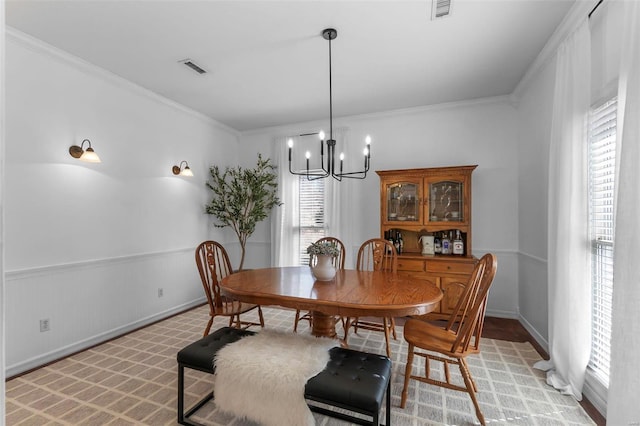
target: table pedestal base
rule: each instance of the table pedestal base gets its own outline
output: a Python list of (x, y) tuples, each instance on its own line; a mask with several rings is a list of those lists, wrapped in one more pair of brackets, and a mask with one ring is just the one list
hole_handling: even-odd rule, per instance
[(313, 311), (312, 313), (313, 317), (312, 322), (312, 335), (319, 337), (325, 337), (336, 338), (336, 334), (335, 325), (336, 321), (334, 315), (327, 315), (321, 312)]

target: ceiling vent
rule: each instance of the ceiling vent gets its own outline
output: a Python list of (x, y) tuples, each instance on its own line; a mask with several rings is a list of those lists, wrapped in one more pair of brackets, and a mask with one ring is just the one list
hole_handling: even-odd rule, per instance
[(188, 67), (200, 74), (204, 74), (208, 72), (193, 62), (191, 59), (183, 59), (185, 60), (178, 61), (178, 62), (183, 64)]
[(440, 19), (451, 15), (451, 6), (452, 0), (432, 0), (432, 14), (431, 19), (433, 20)]

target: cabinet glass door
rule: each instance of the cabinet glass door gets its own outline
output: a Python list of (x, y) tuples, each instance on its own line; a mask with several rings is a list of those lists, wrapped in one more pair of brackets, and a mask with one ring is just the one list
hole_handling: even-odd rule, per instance
[(429, 183), (428, 187), (429, 193), (429, 213), (428, 220), (431, 222), (445, 222), (449, 221), (456, 222), (464, 222), (464, 187), (463, 182), (447, 180)]
[(419, 206), (420, 194), (419, 189), (419, 184), (411, 182), (396, 182), (398, 183), (389, 184), (386, 191), (387, 201), (386, 199), (387, 221), (392, 222), (397, 221), (401, 222), (406, 221), (418, 221), (420, 216)]

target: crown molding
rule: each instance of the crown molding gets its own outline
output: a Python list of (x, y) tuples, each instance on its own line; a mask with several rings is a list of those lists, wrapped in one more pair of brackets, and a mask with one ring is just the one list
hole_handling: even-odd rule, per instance
[[(334, 117), (334, 121), (355, 121), (390, 118), (400, 116), (415, 115), (427, 112), (441, 111), (451, 109), (455, 109), (480, 105), (495, 104), (506, 103), (512, 105), (512, 101), (509, 95), (489, 97), (467, 100), (405, 108), (404, 108), (364, 114)], [(323, 123), (326, 123), (326, 119), (301, 122), (291, 123), (248, 130), (240, 132), (241, 136), (249, 136), (262, 133), (287, 133), (287, 129), (304, 128), (321, 128)]]
[(6, 41), (20, 45), (34, 52), (46, 55), (65, 64), (69, 65), (86, 74), (93, 76), (139, 96), (144, 97), (153, 101), (172, 108), (180, 112), (191, 116), (217, 128), (232, 134), (236, 137), (240, 137), (240, 132), (208, 116), (167, 98), (132, 82), (116, 74), (58, 48), (9, 26), (6, 26)]
[(573, 6), (565, 16), (534, 61), (516, 87), (511, 95), (512, 102), (517, 104), (523, 95), (524, 92), (540, 69), (548, 63), (554, 56), (560, 44), (572, 33), (576, 30), (578, 26), (584, 19), (588, 19), (588, 15), (600, 0), (576, 0)]

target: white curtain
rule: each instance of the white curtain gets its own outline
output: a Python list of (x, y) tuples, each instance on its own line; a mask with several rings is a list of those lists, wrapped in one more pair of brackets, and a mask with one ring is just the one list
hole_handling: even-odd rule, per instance
[(613, 304), (610, 380), (607, 408), (607, 425), (625, 425), (638, 424), (640, 420), (640, 405), (637, 400), (640, 393), (640, 373), (638, 373), (638, 363), (640, 358), (640, 192), (640, 5), (637, 1), (626, 2), (622, 60), (619, 81), (619, 113), (618, 117), (622, 117), (622, 129), (617, 140), (618, 171), (615, 228)]
[[(341, 181), (331, 178), (327, 178), (325, 189), (325, 230), (326, 236), (331, 236), (339, 239), (343, 242), (346, 251), (345, 262), (345, 267), (349, 268), (350, 262), (350, 251), (349, 249), (352, 245), (351, 231), (352, 227), (352, 218), (353, 212), (346, 211), (345, 206), (347, 206), (351, 196), (352, 187), (354, 179), (344, 179)], [(333, 134), (333, 138), (337, 141), (336, 148), (336, 161), (341, 152), (345, 152), (344, 168), (344, 172), (361, 170), (364, 164), (356, 166), (354, 159), (355, 155), (355, 151), (351, 149), (348, 139), (348, 131), (345, 129), (334, 129)]]
[(287, 137), (283, 137), (276, 140), (275, 149), (275, 162), (278, 167), (278, 196), (283, 205), (274, 209), (271, 225), (271, 240), (272, 266), (293, 266), (298, 264), (297, 257), (299, 250), (299, 242), (297, 238), (292, 238), (291, 230), (298, 221), (298, 178), (290, 173), (289, 174)]
[(581, 400), (586, 368), (590, 354), (591, 336), (590, 323), (591, 303), (589, 273), (590, 269), (590, 257), (588, 233), (587, 142), (587, 122), (590, 103), (590, 36), (587, 17), (578, 29), (558, 48), (555, 90), (549, 159), (548, 218), (548, 286), (550, 361), (537, 362), (536, 367), (547, 370), (547, 382), (565, 394), (573, 395), (577, 400)]

